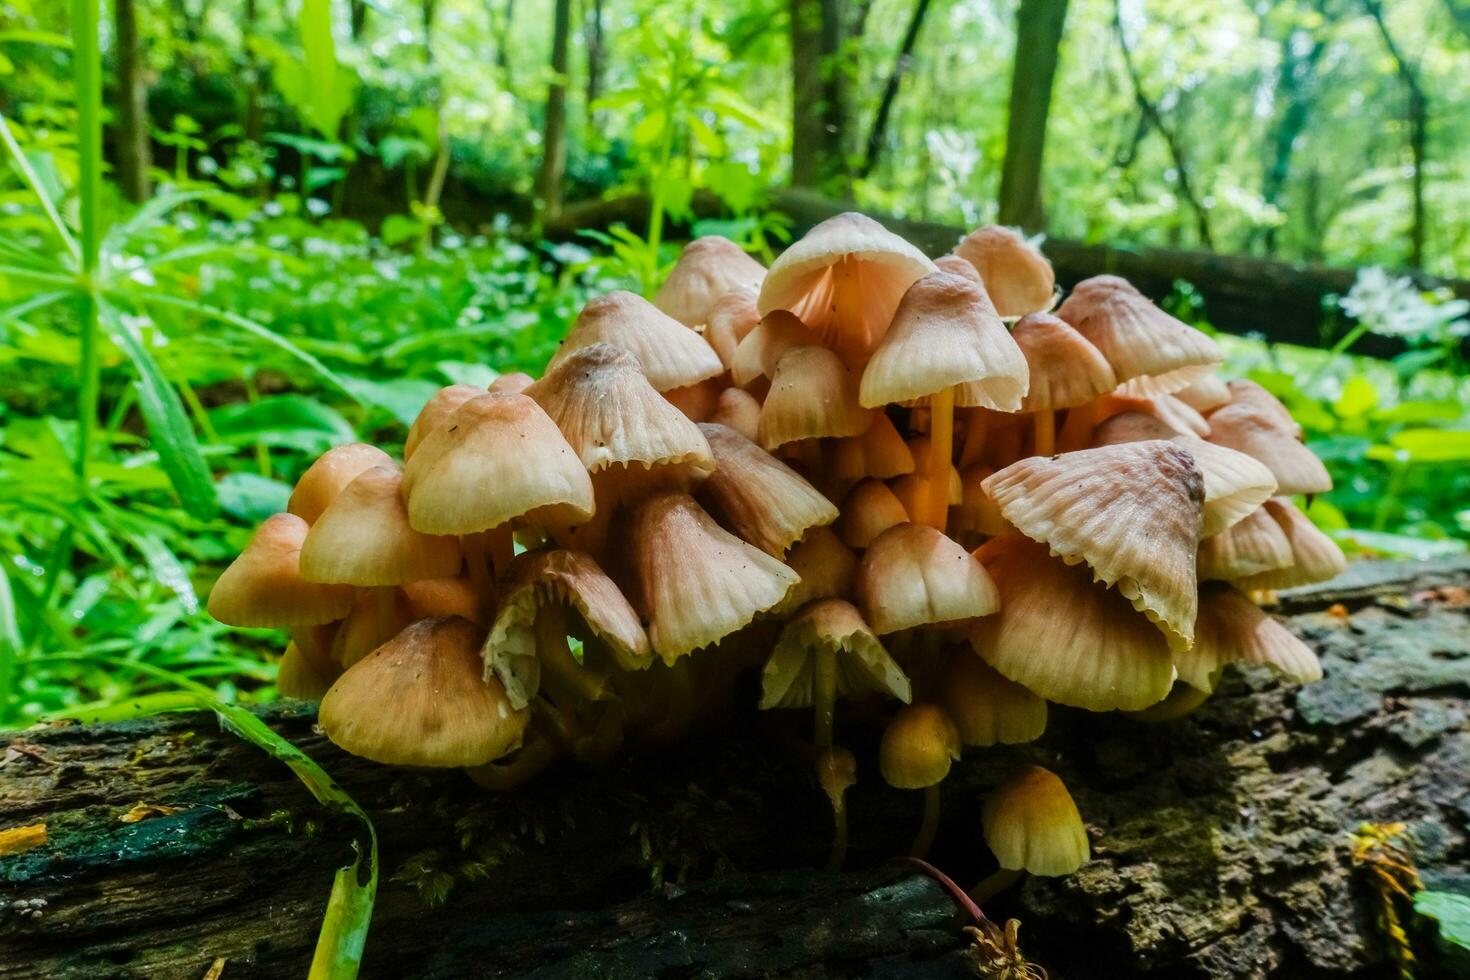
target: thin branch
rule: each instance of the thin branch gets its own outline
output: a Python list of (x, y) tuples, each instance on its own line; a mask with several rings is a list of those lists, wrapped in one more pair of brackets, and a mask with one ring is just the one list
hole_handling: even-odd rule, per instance
[(876, 166), (880, 157), (890, 115), (903, 77), (913, 63), (913, 50), (932, 0), (917, 0), (915, 7), (881, 97), (875, 120), (868, 136), (863, 164), (858, 173), (859, 178), (866, 178)]
[(1413, 210), (1412, 225), (1410, 231), (1410, 262), (1416, 268), (1423, 268), (1426, 220), (1425, 179), (1427, 152), (1428, 97), (1421, 83), (1417, 64), (1404, 55), (1389, 29), (1380, 0), (1362, 0), (1363, 7), (1374, 22), (1386, 50), (1395, 63), (1397, 73), (1408, 93), (1408, 108), (1410, 128), (1409, 145), (1412, 162), (1411, 190)]

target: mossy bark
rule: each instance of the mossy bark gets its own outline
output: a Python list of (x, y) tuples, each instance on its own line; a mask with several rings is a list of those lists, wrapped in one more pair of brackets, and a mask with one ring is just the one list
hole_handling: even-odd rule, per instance
[[(1470, 564), (1354, 567), (1340, 584), (1285, 597), (1291, 625), (1323, 654), (1327, 679), (1300, 692), (1281, 688), (1259, 670), (1233, 674), (1195, 715), (1160, 726), (1060, 710), (1038, 745), (968, 753), (945, 787), (945, 813), (931, 859), (967, 887), (993, 870), (979, 834), (979, 800), (987, 786), (1020, 760), (1044, 763), (1065, 777), (1089, 826), (1095, 859), (1070, 879), (1031, 879), (990, 904), (992, 917), (1021, 919), (1024, 950), (1057, 977), (1386, 977), (1396, 974), (1376, 920), (1378, 893), (1352, 860), (1350, 834), (1362, 822), (1404, 822), (1426, 885), (1470, 891), (1470, 708)], [(372, 977), (434, 976), (965, 976), (968, 966), (952, 902), (933, 881), (885, 858), (901, 852), (921, 806), (916, 794), (888, 792), (875, 772), (872, 738), (851, 719), (839, 719), (839, 735), (859, 757), (859, 783), (850, 793), (850, 874), (822, 873), (832, 827), (828, 805), (811, 772), (746, 715), (688, 745), (599, 773), (554, 770), (516, 794), (485, 795), (460, 774), (391, 771), (342, 755), (314, 731), (310, 707), (286, 703), (265, 709), (262, 717), (320, 761), (369, 810), (381, 834), (384, 879), (363, 972)], [(349, 861), (349, 829), (330, 825), (285, 767), (220, 731), (209, 715), (187, 714), (103, 726), (47, 725), (12, 735), (0, 771), (0, 830), (44, 821), (47, 844), (0, 860), (0, 977), (199, 977), (221, 956), (228, 976), (304, 976), (335, 865)], [(1424, 977), (1453, 975), (1424, 925), (1405, 907)], [(168, 808), (130, 824), (120, 821), (138, 802)]]

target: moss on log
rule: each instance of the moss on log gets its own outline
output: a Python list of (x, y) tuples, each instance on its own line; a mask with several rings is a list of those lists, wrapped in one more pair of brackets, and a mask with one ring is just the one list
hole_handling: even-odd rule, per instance
[[(1360, 822), (1405, 822), (1427, 885), (1470, 892), (1470, 595), (1470, 564), (1354, 567), (1341, 583), (1283, 597), (1290, 624), (1324, 657), (1326, 680), (1302, 691), (1285, 690), (1256, 670), (1233, 674), (1194, 716), (1160, 726), (1060, 710), (1040, 744), (968, 754), (949, 783), (934, 861), (966, 884), (989, 871), (977, 819), (983, 790), (1019, 759), (1043, 762), (1064, 776), (1089, 826), (1095, 859), (1070, 879), (1030, 879), (987, 911), (1021, 920), (1023, 947), (1055, 977), (1392, 977), (1370, 880), (1352, 863), (1350, 834)], [(811, 870), (826, 854), (829, 815), (812, 777), (748, 714), (676, 751), (635, 759), (607, 772), (557, 771), (517, 794), (487, 797), (458, 774), (391, 771), (342, 755), (314, 731), (310, 706), (281, 703), (261, 715), (323, 764), (371, 813), (381, 836), (384, 879), (364, 967), (367, 976), (627, 977), (658, 976), (883, 977), (968, 975), (953, 904), (932, 880), (884, 859), (902, 849), (919, 819), (920, 795), (887, 791), (876, 774), (870, 738), (845, 725), (862, 767), (851, 799), (854, 872), (836, 875)], [(330, 824), (285, 767), (220, 731), (209, 715), (183, 714), (103, 726), (49, 725), (11, 734), (0, 772), (0, 829), (45, 822), (47, 843), (0, 859), (0, 977), (198, 977), (223, 956), (226, 976), (304, 976), (334, 867), (349, 860), (348, 829)], [(1423, 923), (1412, 924), (1424, 977), (1453, 975)]]

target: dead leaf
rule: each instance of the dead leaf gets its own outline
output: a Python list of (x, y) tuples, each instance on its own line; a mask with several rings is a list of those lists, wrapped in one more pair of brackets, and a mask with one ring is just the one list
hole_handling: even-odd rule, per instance
[(223, 973), (227, 961), (225, 957), (217, 957), (207, 971), (203, 976), (202, 980), (219, 980)]
[(155, 817), (171, 815), (177, 812), (179, 808), (166, 805), (145, 803), (140, 801), (124, 814), (119, 817), (120, 822), (130, 824)]
[(31, 745), (22, 738), (17, 738), (8, 745), (3, 756), (0, 760), (0, 769), (21, 758), (27, 758), (42, 764), (50, 766), (58, 765), (45, 757), (45, 748)]
[(47, 825), (43, 822), (0, 831), (0, 856), (8, 856), (22, 853), (47, 843)]

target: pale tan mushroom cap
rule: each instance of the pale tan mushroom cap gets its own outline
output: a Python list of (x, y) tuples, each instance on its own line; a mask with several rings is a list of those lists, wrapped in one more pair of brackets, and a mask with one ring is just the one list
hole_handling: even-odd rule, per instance
[(851, 594), (859, 562), (855, 554), (828, 527), (813, 527), (790, 551), (785, 560), (787, 565), (799, 576), (799, 580), (783, 600), (770, 610), (773, 615), (785, 617), (813, 601), (824, 598), (845, 597)]
[(1050, 701), (1095, 711), (1138, 710), (1163, 699), (1169, 693), (1174, 673), (1169, 648), (1164, 636), (1119, 593), (1093, 581), (1088, 570), (1049, 556), (1046, 547), (1018, 534), (992, 539), (976, 552), (999, 589), (999, 613), (979, 620), (971, 630), (971, 640), (977, 652), (1000, 673)]
[(488, 389), (468, 384), (455, 384), (440, 389), (432, 395), (419, 412), (408, 431), (403, 450), (403, 457), (405, 464), (411, 459), (421, 442), (431, 433), (443, 428), (450, 416), (467, 401), (488, 394)]
[(857, 379), (834, 353), (823, 347), (806, 346), (788, 349), (777, 364), (770, 391), (763, 404), (758, 429), (759, 443), (769, 451), (788, 443), (813, 438), (857, 436), (863, 434), (873, 422), (875, 412), (859, 405)]
[(607, 344), (592, 344), (568, 355), (526, 392), (546, 410), (587, 470), (594, 473), (615, 465), (683, 466), (695, 477), (705, 476), (714, 468), (709, 446), (697, 426), (653, 389), (632, 356)]
[(983, 481), (984, 490), (996, 501), (1006, 519), (1027, 536), (1046, 545), (1067, 563), (1086, 562), (1100, 582), (1114, 587), (1163, 630), (1174, 647), (1187, 647), (1192, 637), (1197, 598), (1196, 559), (1202, 521), (1203, 479), (1188, 452), (1161, 439), (1020, 460)]
[(949, 254), (933, 259), (936, 269), (942, 272), (962, 277), (976, 284), (984, 285), (979, 272), (973, 264), (966, 259), (954, 254)]
[(402, 483), (412, 527), (429, 534), (469, 535), (522, 519), (532, 523), (576, 524), (589, 519), (595, 508), (591, 480), (585, 468), (552, 419), (534, 400), (523, 394), (485, 394), (465, 402), (425, 438), (405, 469)]
[(858, 603), (868, 621), (880, 635), (924, 625), (961, 622), (995, 613), (998, 601), (996, 585), (980, 563), (968, 551), (941, 532), (926, 525), (907, 523), (892, 527), (872, 541), (862, 559), (855, 588)]
[(310, 701), (320, 701), (336, 678), (323, 675), (300, 651), (294, 642), (288, 644), (278, 665), (276, 687), (280, 696)]
[(342, 491), (311, 528), (301, 549), (301, 573), (306, 580), (365, 586), (384, 586), (455, 575), (460, 570), (461, 556), (456, 539), (422, 533), (412, 528), (401, 490), (402, 475), (395, 467), (379, 466), (366, 470)]
[(459, 576), (408, 582), (401, 587), (414, 619), (459, 616), (479, 625), (484, 625), (480, 596), (470, 578)]
[(722, 373), (724, 367), (714, 349), (698, 334), (639, 296), (625, 291), (615, 291), (588, 302), (546, 368), (548, 375), (574, 353), (592, 344), (605, 343), (633, 355), (651, 384), (659, 391), (691, 385)]
[(530, 712), (513, 710), (497, 682), (482, 679), (478, 629), (461, 618), (420, 620), (347, 670), (328, 691), (321, 704), (318, 720), (332, 742), (353, 754), (385, 764), (421, 767), (458, 767), (482, 765), (519, 748)]
[(710, 422), (730, 428), (753, 442), (757, 440), (761, 403), (754, 396), (740, 388), (731, 387), (723, 390), (718, 397), (714, 411), (710, 418)]
[(1090, 848), (1085, 828), (1076, 806), (1061, 780), (1047, 769), (1029, 765), (990, 792), (982, 808), (982, 823), (987, 843), (1004, 869), (1024, 870), (1036, 875), (1059, 876), (1073, 873), (1090, 859)]
[(880, 742), (879, 755), (880, 770), (886, 782), (898, 789), (920, 789), (940, 783), (947, 776), (953, 762), (960, 758), (961, 746), (959, 734), (953, 722), (939, 705), (928, 703), (906, 705), (893, 718), (885, 729)]
[(1033, 313), (1022, 317), (1013, 328), (1012, 337), (1024, 356), (1029, 372), (1029, 388), (1021, 406), (1023, 412), (1051, 411), (1074, 407), (1093, 400), (1115, 389), (1118, 383), (1112, 368), (1099, 350), (1065, 321), (1046, 313)]
[(535, 630), (536, 615), (546, 607), (559, 604), (572, 610), (609, 651), (622, 670), (641, 670), (653, 663), (648, 638), (632, 605), (591, 556), (579, 551), (559, 549), (522, 553), (512, 561), (501, 584), (500, 604), (482, 651), (487, 676), (495, 676), (512, 707), (523, 708), (538, 694), (540, 677)]
[(726, 532), (686, 494), (664, 493), (645, 500), (632, 514), (627, 527), (629, 558), (637, 588), (631, 597), (648, 625), (648, 635), (655, 651), (668, 663), (714, 643), (751, 622), (755, 616), (778, 604), (797, 582), (797, 574), (780, 561)]
[(756, 309), (757, 288), (753, 286), (740, 286), (731, 289), (715, 301), (708, 311), (708, 321), (705, 328), (705, 339), (717, 353), (727, 370), (733, 368), (737, 349), (742, 341), (754, 330), (760, 319)]
[(1198, 563), (1200, 581), (1244, 579), (1260, 573), (1289, 567), (1294, 560), (1291, 542), (1269, 510), (1262, 506), (1228, 529), (1201, 542)]
[[(1226, 390), (1229, 396), (1226, 403), (1244, 406), (1247, 405), (1260, 410), (1277, 423), (1279, 427), (1288, 431), (1299, 439), (1303, 436), (1302, 426), (1294, 419), (1285, 405), (1262, 385), (1252, 380), (1243, 378), (1234, 378), (1226, 382)], [(1224, 407), (1223, 403), (1215, 408)]]
[(910, 404), (953, 387), (957, 406), (982, 407), (1011, 412), (1019, 410), (1028, 387), (1027, 362), (982, 287), (958, 276), (937, 272), (917, 280), (904, 294), (889, 328), (873, 352), (863, 372), (859, 400), (867, 408), (896, 403)]
[(914, 472), (916, 464), (912, 452), (895, 426), (883, 412), (877, 412), (866, 432), (858, 436), (838, 440), (834, 448), (833, 464), (836, 475), (843, 480), (850, 481), (870, 477), (886, 479)]
[(1190, 650), (1175, 653), (1174, 660), (1179, 680), (1203, 692), (1212, 692), (1222, 669), (1228, 663), (1263, 664), (1270, 667), (1291, 683), (1308, 683), (1322, 678), (1321, 664), (1315, 654), (1283, 625), (1263, 611), (1236, 589), (1223, 583), (1202, 588), (1195, 644)]
[(850, 490), (841, 507), (841, 514), (833, 528), (847, 546), (860, 550), (868, 547), (874, 539), (890, 528), (911, 521), (910, 514), (898, 497), (888, 485), (872, 477), (861, 481)]
[(1190, 385), (1174, 393), (1175, 397), (1187, 404), (1196, 411), (1204, 415), (1228, 403), (1232, 397), (1230, 390), (1225, 380), (1213, 373), (1201, 377)]
[(242, 628), (270, 627), (287, 628), (318, 625), (345, 617), (353, 604), (351, 587), (310, 582), (303, 579), (300, 569), (300, 551), (310, 529), (301, 517), (285, 513), (272, 515), (258, 528), (247, 546), (215, 582), (208, 599), (207, 610), (219, 622)]
[(762, 673), (761, 709), (811, 707), (814, 702), (815, 678), (815, 654), (819, 649), (834, 653), (837, 677), (836, 688), (839, 697), (859, 697), (871, 694), (887, 695), (907, 704), (911, 697), (910, 680), (888, 653), (854, 606), (840, 599), (823, 599), (809, 604), (783, 628)]
[[(770, 268), (762, 285), (756, 308), (764, 315), (778, 309), (792, 311), (829, 346), (850, 347), (863, 354), (884, 335), (904, 292), (919, 278), (936, 270), (934, 265), (920, 250), (864, 215), (849, 211), (822, 222), (783, 252)], [(861, 324), (838, 324), (833, 293), (838, 275), (850, 277), (863, 309)]]
[(1224, 355), (1208, 336), (1165, 313), (1125, 280), (1115, 276), (1097, 276), (1079, 283), (1058, 311), (1059, 316), (1079, 331), (1103, 353), (1127, 393), (1149, 397), (1181, 390), (1211, 374)]
[(736, 534), (767, 553), (780, 557), (812, 527), (829, 525), (838, 518), (838, 509), (798, 473), (735, 431), (720, 425), (706, 424), (699, 426), (710, 445), (717, 468), (699, 487), (699, 497), (710, 502)]
[(970, 262), (977, 272), (1002, 316), (1013, 317), (1043, 311), (1051, 306), (1055, 297), (1055, 274), (1049, 261), (1021, 235), (1014, 229), (990, 224), (970, 233), (954, 248), (954, 254)]
[(784, 310), (775, 310), (763, 317), (742, 339), (736, 348), (731, 367), (732, 379), (740, 386), (750, 385), (761, 377), (773, 378), (777, 364), (783, 355), (793, 347), (823, 346), (821, 339), (793, 314)]
[(1332, 489), (1332, 480), (1325, 466), (1270, 410), (1258, 404), (1243, 401), (1229, 404), (1212, 412), (1208, 419), (1210, 427), (1209, 441), (1246, 454), (1258, 460), (1272, 471), (1282, 495), (1325, 493)]
[(378, 447), (362, 443), (354, 443), (332, 448), (322, 455), (306, 470), (298, 481), (288, 501), (287, 512), (302, 518), (308, 524), (313, 524), (342, 490), (364, 471), (376, 466), (393, 466), (393, 460)]
[(1025, 743), (1039, 738), (1045, 730), (1047, 719), (1046, 701), (1023, 686), (1003, 676), (967, 647), (951, 655), (941, 679), (939, 698), (956, 727), (965, 745), (982, 746)]
[(509, 372), (498, 376), (490, 383), (487, 389), (489, 393), (516, 394), (523, 393), (535, 380), (532, 376), (523, 372)]
[(1346, 560), (1341, 548), (1287, 498), (1276, 498), (1264, 504), (1264, 509), (1277, 523), (1290, 543), (1293, 559), (1289, 566), (1233, 580), (1239, 588), (1252, 590), (1276, 590), (1323, 582), (1334, 578), (1346, 568)]
[(766, 273), (766, 269), (733, 242), (720, 236), (705, 236), (691, 241), (682, 251), (679, 259), (656, 295), (654, 305), (669, 316), (690, 328), (708, 324), (713, 306), (724, 295), (736, 288), (758, 288)]

